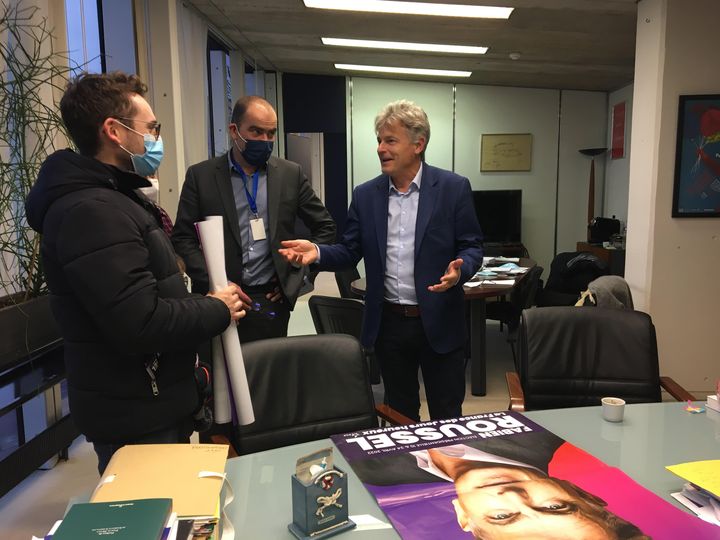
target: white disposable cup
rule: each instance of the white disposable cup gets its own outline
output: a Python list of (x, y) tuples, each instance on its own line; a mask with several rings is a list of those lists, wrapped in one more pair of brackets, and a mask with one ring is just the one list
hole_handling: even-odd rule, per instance
[(602, 415), (605, 420), (611, 422), (623, 422), (625, 403), (624, 399), (613, 397), (606, 397), (601, 399), (602, 407)]

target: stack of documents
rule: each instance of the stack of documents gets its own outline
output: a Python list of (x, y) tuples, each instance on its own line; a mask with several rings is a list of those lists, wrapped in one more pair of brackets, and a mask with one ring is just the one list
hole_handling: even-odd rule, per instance
[(720, 460), (707, 460), (673, 465), (666, 468), (689, 482), (684, 485), (682, 492), (670, 494), (682, 504), (691, 510), (702, 519), (720, 526)]
[(706, 409), (711, 409), (715, 411), (720, 412), (720, 404), (718, 400), (718, 396), (715, 394), (711, 395), (707, 395), (706, 405)]
[(92, 503), (144, 498), (172, 498), (172, 510), (180, 520), (193, 520), (196, 529), (202, 529), (204, 537), (216, 537), (220, 514), (220, 498), (228, 449), (227, 445), (197, 444), (164, 444), (160, 445), (128, 445), (121, 448), (114, 454), (91, 498)]
[(139, 539), (158, 540), (165, 537), (165, 528), (171, 514), (172, 499), (148, 499), (117, 501), (106, 503), (78, 503), (73, 505), (57, 528), (53, 529), (52, 534), (48, 536), (54, 540), (95, 540), (99, 537), (109, 536), (114, 540), (135, 540)]

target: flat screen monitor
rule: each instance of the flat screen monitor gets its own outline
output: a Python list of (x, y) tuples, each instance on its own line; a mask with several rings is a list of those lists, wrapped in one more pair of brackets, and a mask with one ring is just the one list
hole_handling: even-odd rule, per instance
[(521, 243), (522, 195), (522, 190), (481, 190), (473, 192), (474, 206), (484, 237), (485, 243)]

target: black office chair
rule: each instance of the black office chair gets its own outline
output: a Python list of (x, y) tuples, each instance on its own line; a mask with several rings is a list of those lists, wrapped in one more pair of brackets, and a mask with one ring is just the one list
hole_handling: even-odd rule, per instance
[(589, 283), (602, 275), (607, 275), (609, 271), (607, 264), (592, 253), (582, 252), (564, 252), (556, 255), (551, 263), (550, 270), (547, 282), (537, 295), (537, 305), (542, 307), (551, 306), (571, 306), (575, 304), (582, 291), (586, 290)]
[(361, 300), (363, 299), (362, 295), (353, 292), (351, 288), (351, 283), (356, 280), (361, 278), (357, 268), (351, 268), (353, 269), (335, 272), (335, 278), (339, 291), (341, 297)]
[(523, 311), (519, 333), (517, 372), (506, 373), (510, 399), (510, 409), (518, 411), (599, 405), (602, 397), (610, 396), (619, 397), (630, 403), (661, 402), (661, 386), (678, 400), (694, 400), (693, 396), (668, 377), (660, 377), (655, 329), (649, 315), (636, 311), (596, 307), (562, 307), (537, 308)]
[[(378, 427), (378, 416), (395, 425), (414, 423), (411, 419), (403, 416), (386, 405), (375, 406), (364, 356), (359, 343), (355, 338), (345, 335), (318, 335), (268, 339), (242, 344), (243, 356), (256, 420), (253, 424), (237, 428), (231, 446), (240, 455), (326, 438), (331, 435)], [(213, 434), (210, 439), (215, 443), (228, 444), (227, 437)]]
[[(351, 335), (360, 340), (361, 334), (364, 305), (362, 301), (346, 298), (340, 298), (318, 295), (314, 295), (309, 298), (308, 304), (317, 334), (346, 334)], [(381, 379), (379, 366), (373, 348), (363, 348), (366, 358), (370, 375), (371, 384), (379, 384)]]
[(541, 266), (534, 266), (528, 270), (526, 274), (521, 280), (516, 287), (512, 289), (508, 300), (500, 300), (486, 304), (486, 319), (501, 321), (501, 330), (504, 323), (508, 328), (508, 335), (507, 340), (510, 345), (514, 360), (516, 355), (515, 350), (516, 337), (522, 311), (533, 306), (543, 270)]

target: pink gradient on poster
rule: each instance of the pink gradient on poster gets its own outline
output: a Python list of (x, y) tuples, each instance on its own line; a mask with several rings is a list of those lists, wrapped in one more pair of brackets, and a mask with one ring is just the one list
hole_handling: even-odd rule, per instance
[(617, 468), (609, 466), (586, 452), (566, 442), (558, 448), (548, 466), (549, 476), (565, 479), (606, 501), (608, 510), (641, 528), (644, 533), (654, 539), (680, 539), (707, 540), (720, 538), (720, 528), (710, 526), (699, 519), (690, 519), (687, 513), (675, 507), (670, 503), (658, 497), (637, 483)]

